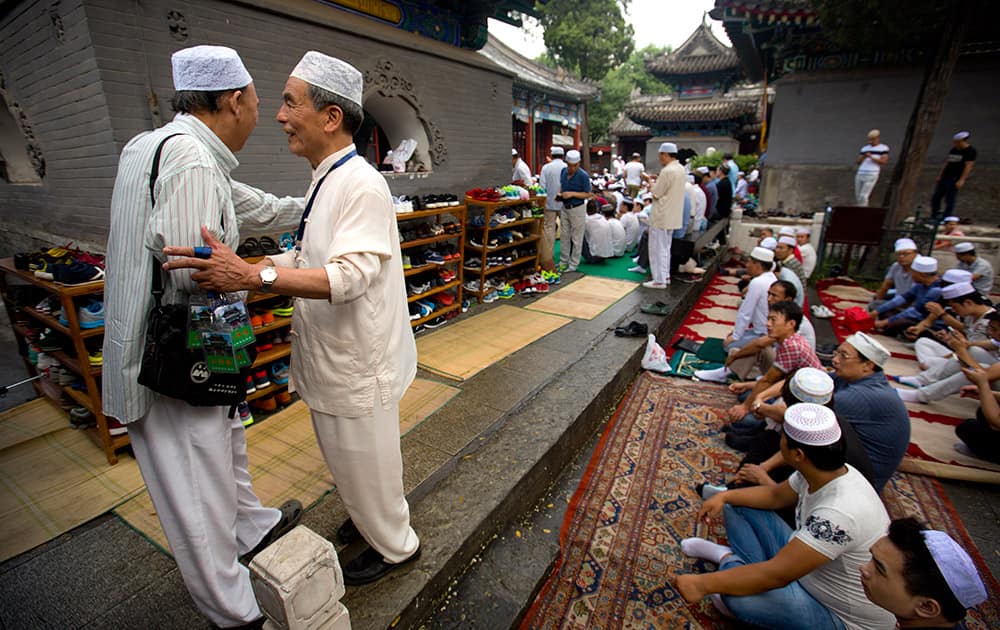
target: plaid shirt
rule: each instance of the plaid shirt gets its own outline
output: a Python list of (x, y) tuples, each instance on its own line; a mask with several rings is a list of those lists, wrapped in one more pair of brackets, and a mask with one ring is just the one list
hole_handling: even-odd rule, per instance
[(796, 333), (777, 345), (774, 366), (786, 374), (803, 367), (811, 367), (823, 370), (824, 368), (804, 337)]

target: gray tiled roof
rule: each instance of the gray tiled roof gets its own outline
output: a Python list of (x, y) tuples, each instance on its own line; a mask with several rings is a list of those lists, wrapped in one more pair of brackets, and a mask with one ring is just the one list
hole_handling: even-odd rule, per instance
[(560, 69), (553, 69), (522, 56), (501, 42), (491, 34), (486, 44), (478, 53), (489, 59), (499, 66), (515, 74), (515, 85), (525, 87), (577, 102), (591, 101), (597, 98), (601, 89), (593, 82), (577, 79)]
[(645, 64), (648, 71), (658, 76), (703, 74), (729, 70), (739, 72), (739, 61), (734, 51), (716, 38), (707, 24), (702, 23), (680, 47), (672, 52), (648, 59)]
[(645, 126), (637, 123), (630, 119), (623, 113), (619, 113), (609, 126), (608, 132), (610, 135), (627, 136), (652, 135), (652, 130)]
[(625, 112), (634, 122), (649, 124), (660, 122), (686, 122), (732, 120), (759, 116), (760, 97), (726, 95), (709, 99), (681, 100), (669, 96), (639, 96), (625, 105)]

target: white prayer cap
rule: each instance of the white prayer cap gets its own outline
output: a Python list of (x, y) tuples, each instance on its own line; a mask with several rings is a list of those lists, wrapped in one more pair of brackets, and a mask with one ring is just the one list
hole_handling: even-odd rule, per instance
[(708, 174), (710, 169), (706, 166), (701, 166), (696, 169), (699, 173), (704, 174)]
[(811, 403), (798, 403), (787, 408), (784, 415), (783, 430), (788, 437), (803, 445), (822, 446), (834, 444), (841, 438), (842, 432), (834, 411), (827, 407)]
[(954, 245), (953, 251), (956, 253), (965, 253), (970, 252), (975, 250), (975, 245), (970, 242), (961, 242)]
[(253, 80), (236, 51), (228, 47), (207, 45), (200, 45), (176, 51), (171, 58), (174, 88), (177, 91), (222, 91), (243, 88), (250, 84)]
[(571, 150), (566, 153), (566, 157), (565, 161), (569, 164), (575, 164), (579, 163), (581, 159), (581, 153), (577, 150)]
[(953, 268), (945, 271), (941, 278), (943, 282), (946, 282), (952, 284), (966, 282), (971, 283), (973, 274), (967, 270), (957, 268)]
[(927, 256), (917, 256), (911, 265), (911, 270), (923, 273), (936, 273), (938, 268), (938, 263), (935, 258)]
[(948, 223), (952, 222), (957, 223), (960, 221), (959, 217), (951, 215), (943, 218), (942, 223)]
[(960, 297), (978, 293), (970, 282), (959, 282), (957, 283), (951, 284), (942, 288), (941, 293), (942, 298), (946, 300), (953, 300)]
[(693, 173), (688, 173), (687, 178), (688, 176), (688, 181), (693, 184), (695, 181), (695, 177)]
[(639, 158), (641, 157), (640, 153), (636, 152), (633, 152), (631, 155), (632, 158)]
[(659, 149), (659, 153), (677, 153), (678, 151), (676, 143), (665, 142), (660, 145)]
[(946, 533), (935, 530), (924, 530), (921, 532), (925, 544), (941, 574), (955, 598), (965, 608), (974, 607), (986, 600), (988, 596), (984, 585), (971, 558), (965, 550)]
[(866, 359), (871, 361), (880, 367), (883, 367), (890, 357), (889, 351), (880, 343), (866, 333), (858, 332), (848, 337), (845, 342), (853, 347)]
[(833, 395), (834, 387), (833, 379), (825, 372), (816, 368), (806, 367), (796, 371), (789, 383), (790, 391), (801, 402), (824, 405), (830, 401)]
[(517, 156), (518, 154), (517, 150), (513, 148), (512, 149), (512, 156)]
[(310, 84), (342, 97), (360, 106), (362, 105), (363, 83), (362, 73), (353, 66), (341, 60), (316, 51), (307, 51), (289, 76), (300, 79)]
[(565, 152), (563, 148), (558, 146), (552, 146), (550, 151), (551, 155), (556, 156), (563, 156)]
[(967, 131), (961, 131), (953, 135), (953, 140), (957, 141), (967, 139), (971, 134)]
[(759, 247), (761, 247), (772, 251), (776, 248), (777, 244), (777, 240), (772, 237), (767, 237), (760, 242)]
[(789, 235), (794, 236), (795, 232), (795, 228), (789, 226), (785, 226), (780, 228), (779, 232), (779, 236), (784, 235)]
[(801, 227), (796, 229), (796, 234), (799, 235), (811, 235), (811, 230), (805, 227)]
[(750, 254), (751, 258), (760, 262), (769, 263), (773, 262), (774, 258), (774, 251), (759, 246), (758, 247), (754, 247)]
[(908, 238), (900, 238), (895, 241), (894, 247), (894, 251), (897, 252), (913, 250), (917, 250), (918, 249), (915, 243), (912, 239)]
[(790, 246), (794, 248), (797, 244), (796, 239), (792, 236), (785, 234), (778, 239), (778, 243), (785, 244)]

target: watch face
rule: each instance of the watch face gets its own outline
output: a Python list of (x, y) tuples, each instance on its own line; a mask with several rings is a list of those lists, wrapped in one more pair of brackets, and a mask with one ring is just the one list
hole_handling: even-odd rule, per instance
[(262, 281), (265, 285), (269, 285), (275, 281), (277, 277), (277, 273), (275, 267), (266, 267), (265, 269), (261, 270), (260, 275)]

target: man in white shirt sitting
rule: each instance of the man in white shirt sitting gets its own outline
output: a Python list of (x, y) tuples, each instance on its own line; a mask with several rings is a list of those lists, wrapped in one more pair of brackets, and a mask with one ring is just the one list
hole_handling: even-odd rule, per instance
[(751, 279), (737, 314), (737, 318), (733, 331), (724, 339), (724, 349), (727, 351), (741, 348), (754, 339), (765, 335), (768, 312), (767, 294), (770, 287), (777, 279), (772, 270), (774, 263), (774, 252), (762, 247), (755, 247), (752, 251), (746, 267)]
[(626, 250), (627, 237), (625, 229), (621, 222), (616, 216), (615, 209), (609, 205), (602, 206), (602, 212), (610, 228), (612, 247), (613, 252), (612, 257), (617, 258), (623, 256)]
[(802, 257), (802, 268), (804, 275), (807, 279), (812, 275), (817, 263), (817, 253), (810, 241), (811, 235), (809, 228), (801, 227), (796, 230), (796, 239), (799, 251)]
[(620, 218), (620, 222), (626, 233), (625, 251), (630, 252), (634, 250), (637, 246), (642, 233), (641, 226), (639, 222), (638, 215), (642, 208), (641, 202), (626, 197), (626, 202), (623, 206), (622, 212)]
[(613, 257), (612, 233), (610, 225), (601, 212), (596, 199), (590, 199), (587, 204), (585, 230), (582, 251), (582, 259), (589, 264), (602, 263), (605, 259)]

